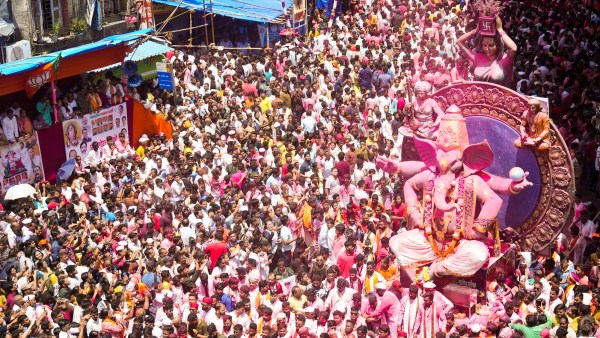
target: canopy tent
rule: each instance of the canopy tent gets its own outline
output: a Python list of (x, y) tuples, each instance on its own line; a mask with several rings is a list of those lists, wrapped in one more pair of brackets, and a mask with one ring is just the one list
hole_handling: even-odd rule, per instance
[[(133, 51), (126, 54), (125, 61), (131, 60), (137, 62), (145, 60), (158, 55), (167, 53), (169, 51), (173, 51), (174, 49), (168, 46), (163, 43), (158, 42), (149, 40), (141, 44)], [(90, 72), (98, 72), (121, 66), (121, 62), (113, 64), (96, 69)]]
[[(60, 79), (80, 74), (93, 69), (120, 62), (125, 58), (128, 48), (128, 43), (139, 39), (152, 33), (151, 29), (137, 31), (108, 37), (96, 42), (64, 50), (60, 52), (62, 59), (58, 73), (57, 79)], [(2, 84), (0, 87), (0, 96), (23, 90), (26, 81), (31, 72), (55, 60), (59, 53), (58, 52), (16, 61), (4, 64), (0, 64), (0, 80)]]
[[(284, 23), (283, 15), (282, 0), (264, 0), (260, 1), (250, 0), (212, 0), (212, 11), (211, 8), (210, 0), (152, 0), (153, 2), (171, 6), (192, 9), (198, 11), (203, 11), (206, 7), (206, 11), (223, 16), (243, 20), (264, 23)], [(292, 6), (292, 0), (285, 0), (286, 10)]]

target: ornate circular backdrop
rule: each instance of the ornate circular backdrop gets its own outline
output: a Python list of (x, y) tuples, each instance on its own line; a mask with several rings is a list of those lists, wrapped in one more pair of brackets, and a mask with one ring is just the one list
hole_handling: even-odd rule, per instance
[(513, 143), (519, 134), (517, 129), (521, 122), (520, 116), (528, 107), (528, 98), (504, 87), (484, 82), (470, 82), (448, 86), (431, 95), (444, 111), (453, 103), (460, 108), (466, 119), (470, 142), (479, 142), (486, 138), (494, 152), (494, 163), (486, 170), (492, 174), (507, 177), (511, 167), (518, 166), (529, 172), (529, 179), (534, 185), (518, 195), (503, 196), (503, 209), (498, 217), (501, 228), (512, 227), (520, 236), (520, 246), (523, 251), (540, 250), (548, 246), (571, 220), (573, 212), (574, 170), (567, 146), (555, 125), (551, 121), (551, 146), (549, 150), (543, 151), (535, 149), (517, 149)]

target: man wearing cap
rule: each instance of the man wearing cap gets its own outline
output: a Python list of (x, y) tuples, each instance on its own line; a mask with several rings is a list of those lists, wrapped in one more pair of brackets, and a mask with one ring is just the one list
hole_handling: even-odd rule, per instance
[(440, 292), (436, 290), (436, 286), (431, 280), (423, 284), (424, 293), (432, 293), (434, 298), (433, 299), (434, 303), (440, 307), (444, 312), (448, 312), (455, 306), (452, 302)]
[(201, 302), (200, 305), (200, 309), (198, 312), (198, 316), (199, 320), (207, 321), (206, 320), (207, 317), (210, 318), (215, 315), (215, 310), (212, 306), (214, 301), (213, 298), (209, 297), (203, 297)]
[(381, 316), (381, 325), (388, 325), (390, 329), (390, 338), (398, 338), (397, 329), (399, 322), (397, 315), (400, 307), (398, 297), (388, 289), (387, 291), (387, 286), (383, 283), (378, 283), (376, 286), (376, 292), (380, 299), (380, 300), (375, 311), (370, 314), (368, 318), (375, 319)]
[(148, 146), (149, 139), (147, 135), (145, 134), (143, 134), (138, 141), (139, 143), (139, 145), (137, 149), (136, 150), (136, 154), (141, 158), (139, 159), (143, 160), (145, 159), (145, 155), (146, 149)]
[(315, 308), (311, 306), (306, 306), (303, 310), (305, 318), (305, 322), (304, 327), (308, 328), (311, 332), (316, 332), (317, 330), (317, 321), (315, 318)]

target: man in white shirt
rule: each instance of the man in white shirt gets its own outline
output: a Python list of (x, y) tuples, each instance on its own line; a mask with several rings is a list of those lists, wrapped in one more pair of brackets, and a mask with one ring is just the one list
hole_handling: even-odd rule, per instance
[(317, 123), (316, 119), (312, 116), (313, 112), (312, 111), (308, 111), (305, 118), (303, 119), (302, 120), (301, 124), (304, 131), (304, 132), (313, 133), (315, 129)]
[(336, 281), (336, 288), (330, 291), (327, 298), (325, 302), (325, 306), (331, 311), (338, 309), (346, 309), (347, 305), (351, 303), (353, 294), (357, 292), (356, 290), (350, 289), (346, 287), (347, 281), (341, 278)]
[(190, 238), (194, 238), (196, 237), (196, 233), (195, 228), (190, 226), (190, 221), (189, 219), (186, 219), (182, 220), (181, 225), (182, 225), (179, 230), (184, 245), (189, 245), (189, 240)]
[(288, 266), (291, 262), (291, 254), (294, 247), (294, 244), (297, 238), (294, 237), (289, 227), (284, 225), (279, 228), (279, 236), (278, 245), (280, 250), (281, 248), (281, 253), (282, 257)]
[(116, 152), (114, 144), (114, 140), (112, 136), (108, 136), (106, 139), (106, 143), (102, 148), (102, 158), (105, 159), (109, 160), (115, 157), (112, 155), (117, 153)]
[(333, 168), (332, 167), (330, 176), (326, 179), (325, 186), (325, 192), (328, 197), (334, 189), (339, 186), (340, 186), (340, 184), (338, 176), (338, 170), (337, 168)]
[(6, 116), (2, 121), (2, 128), (4, 132), (4, 133), (9, 141), (13, 142), (19, 137), (17, 119), (14, 115), (13, 110), (9, 109)]
[(580, 230), (580, 235), (586, 239), (586, 241), (590, 241), (592, 236), (596, 231), (596, 224), (592, 221), (589, 218), (589, 213), (585, 210), (581, 212), (579, 221), (575, 224)]
[(84, 163), (85, 161), (86, 166), (94, 166), (100, 163), (101, 162), (101, 158), (98, 144), (95, 140), (92, 144), (92, 148), (88, 153), (86, 157)]

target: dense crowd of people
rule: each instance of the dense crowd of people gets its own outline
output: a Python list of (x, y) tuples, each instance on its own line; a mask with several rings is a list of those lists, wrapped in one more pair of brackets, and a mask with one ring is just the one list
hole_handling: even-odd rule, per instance
[[(168, 58), (174, 69), (177, 95), (160, 89), (155, 81), (130, 89), (109, 75), (106, 82), (85, 78), (59, 102), (59, 119), (66, 119), (129, 99), (140, 100), (175, 126), (171, 140), (164, 135), (142, 135), (135, 149), (122, 136), (110, 142), (120, 142), (122, 152), (107, 151), (96, 144), (86, 158), (77, 157), (72, 179), (57, 185), (41, 182), (33, 199), (7, 202), (0, 220), (0, 336), (13, 337), (133, 337), (272, 338), (523, 337), (598, 337), (600, 313), (600, 234), (597, 230), (595, 206), (586, 199), (597, 192), (600, 148), (599, 70), (598, 1), (507, 2), (501, 18), (495, 19), (499, 39), (477, 39), (477, 16), (467, 4), (448, 1), (392, 0), (346, 2), (344, 10), (331, 18), (318, 10), (311, 14), (312, 29), (307, 36), (288, 36), (269, 51), (248, 55), (226, 50), (178, 50)], [(374, 162), (378, 155), (401, 160), (402, 129), (412, 111), (423, 108), (411, 96), (416, 92), (430, 93), (449, 84), (478, 79), (496, 82), (516, 89), (519, 93), (549, 99), (551, 116), (571, 150), (578, 187), (574, 223), (550, 246), (549, 254), (533, 253), (523, 256), (514, 274), (499, 276), (479, 298), (475, 313), (454, 306), (429, 280), (403, 286), (388, 239), (407, 228), (401, 177), (384, 173)], [(36, 104), (37, 118), (32, 122), (17, 104), (5, 110), (1, 125), (5, 142), (55, 122), (47, 96)], [(480, 54), (497, 61), (505, 72), (485, 77), (477, 70)]]

